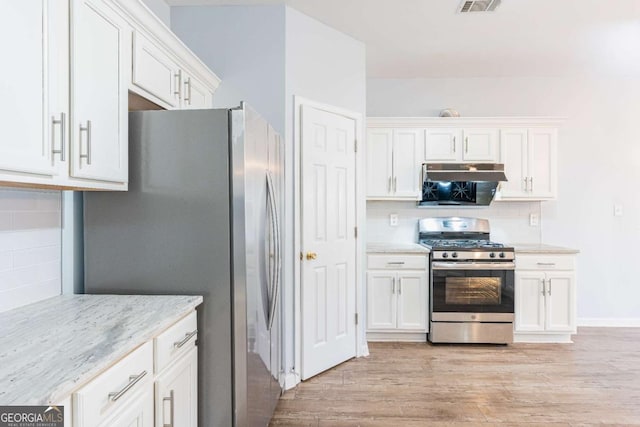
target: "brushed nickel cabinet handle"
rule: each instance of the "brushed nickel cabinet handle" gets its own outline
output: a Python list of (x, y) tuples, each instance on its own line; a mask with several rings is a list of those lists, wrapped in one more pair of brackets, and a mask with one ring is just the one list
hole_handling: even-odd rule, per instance
[(553, 262), (538, 262), (537, 265), (540, 266), (554, 266), (557, 264)]
[(402, 294), (402, 280), (400, 277), (398, 280), (398, 293), (399, 295)]
[(546, 288), (545, 279), (542, 279), (542, 286), (543, 284), (542, 291), (542, 295), (545, 296), (546, 294)]
[(548, 286), (547, 295), (550, 296), (551, 296), (551, 279), (547, 279)]
[(394, 194), (397, 190), (397, 177), (394, 177), (393, 180), (393, 188)]
[(395, 294), (396, 292), (396, 280), (394, 277), (392, 280), (392, 294)]
[(119, 399), (136, 384), (147, 374), (146, 370), (139, 373), (141, 374), (130, 376), (129, 381), (120, 391), (114, 392), (108, 394), (109, 400), (114, 402)]
[(177, 79), (177, 82), (173, 82), (175, 83), (175, 89), (173, 93), (178, 96), (179, 99), (183, 98), (182, 97), (182, 72), (180, 69), (178, 72), (174, 74), (174, 79)]
[(454, 136), (452, 141), (453, 153), (456, 153), (456, 137)]
[(523, 180), (524, 187), (524, 191), (527, 192), (528, 190), (528, 177), (525, 177)]
[[(170, 396), (168, 397), (164, 397), (163, 400), (163, 404), (168, 401), (170, 405), (169, 410), (170, 408), (170, 412), (169, 423), (163, 423), (163, 427), (174, 427), (174, 414), (175, 410), (174, 395), (174, 390), (170, 390)], [(164, 412), (163, 414), (163, 420), (164, 418)]]
[(191, 104), (191, 92), (192, 94), (191, 87), (192, 87), (191, 82), (191, 78), (189, 77), (187, 77), (184, 84), (187, 92), (184, 99), (190, 106)]
[(391, 193), (392, 185), (392, 177), (389, 177), (388, 180), (388, 193)]
[(465, 137), (465, 153), (468, 153), (468, 137)]
[[(52, 147), (52, 155), (60, 154), (60, 160), (65, 162), (66, 154), (66, 142), (65, 144), (66, 136), (66, 115), (63, 111), (60, 115), (60, 119), (56, 120), (54, 116), (52, 116), (52, 137), (51, 141)], [(61, 128), (60, 133), (60, 149), (58, 150), (55, 149), (55, 126), (59, 124)]]
[[(84, 128), (81, 124), (80, 127), (80, 134), (81, 136), (82, 132), (86, 132), (87, 134), (87, 147), (86, 154), (80, 154), (80, 159), (81, 159), (85, 158), (87, 162), (87, 165), (91, 165), (91, 131), (92, 129), (91, 120), (87, 120), (87, 124)], [(81, 144), (80, 145), (80, 151), (81, 149)], [(80, 137), (80, 141), (81, 143), (81, 138)]]
[(530, 177), (530, 191), (533, 192), (534, 190), (534, 184), (533, 177)]
[(174, 342), (174, 347), (176, 348), (180, 348), (183, 346), (192, 338), (198, 333), (197, 329), (193, 331), (185, 334), (185, 337), (180, 341)]
[(403, 265), (406, 263), (403, 261), (399, 261), (395, 262), (395, 261), (393, 262), (387, 262), (387, 264), (392, 265)]

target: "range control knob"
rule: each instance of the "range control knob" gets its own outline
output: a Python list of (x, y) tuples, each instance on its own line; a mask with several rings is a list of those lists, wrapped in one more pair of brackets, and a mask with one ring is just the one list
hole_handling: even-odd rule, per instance
[(506, 253), (502, 252), (499, 254), (500, 258), (505, 258), (505, 254)]
[(448, 258), (448, 253), (444, 252), (442, 255), (442, 258)]
[(495, 258), (496, 256), (497, 255), (493, 252), (492, 252), (489, 254), (490, 258)]
[(455, 253), (452, 253), (452, 257), (455, 258), (459, 257), (458, 256), (457, 252), (453, 252)]

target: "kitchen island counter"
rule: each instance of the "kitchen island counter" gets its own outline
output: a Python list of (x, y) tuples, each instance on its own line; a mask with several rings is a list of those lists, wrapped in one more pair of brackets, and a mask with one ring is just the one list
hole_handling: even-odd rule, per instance
[(56, 404), (141, 345), (150, 340), (193, 311), (204, 299), (200, 296), (100, 295), (62, 295), (0, 314), (0, 334), (2, 341), (0, 348), (0, 405), (41, 405)]

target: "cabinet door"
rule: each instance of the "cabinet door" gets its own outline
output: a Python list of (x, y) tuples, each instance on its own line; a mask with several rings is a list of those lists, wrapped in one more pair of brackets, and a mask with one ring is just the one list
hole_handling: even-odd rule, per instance
[(576, 332), (576, 318), (575, 307), (576, 303), (575, 294), (575, 276), (573, 272), (547, 272), (546, 277), (547, 284), (546, 285), (547, 292), (546, 307), (546, 330), (551, 331)]
[(422, 272), (398, 272), (397, 295), (397, 328), (404, 330), (415, 330), (426, 331), (426, 309), (428, 299), (426, 295), (427, 284), (426, 273)]
[(366, 150), (367, 161), (366, 168), (367, 181), (367, 198), (390, 198), (393, 175), (392, 166), (393, 134), (393, 129), (369, 129), (367, 133)]
[(428, 162), (454, 162), (461, 158), (462, 136), (462, 129), (443, 129), (435, 128), (426, 130), (425, 153), (424, 159)]
[(532, 198), (541, 199), (550, 199), (556, 197), (556, 189), (557, 159), (556, 155), (557, 133), (557, 129), (530, 129), (528, 133), (529, 147), (529, 159), (530, 193)]
[(370, 271), (367, 275), (367, 325), (369, 330), (380, 329), (394, 329), (396, 326), (396, 311), (397, 307), (396, 294), (396, 272)]
[(173, 108), (178, 108), (180, 105), (180, 88), (181, 88), (179, 67), (167, 54), (148, 39), (141, 32), (134, 32), (133, 41), (132, 84), (143, 91), (145, 97), (151, 98), (151, 100), (166, 107)]
[(212, 109), (212, 92), (210, 92), (200, 80), (186, 73), (183, 73), (183, 80), (182, 99), (183, 97), (182, 109)]
[(72, 66), (71, 175), (78, 178), (126, 183), (128, 170), (128, 85), (131, 57), (130, 53), (131, 31), (121, 17), (104, 2), (97, 0), (72, 0), (72, 43), (71, 58)]
[(158, 376), (155, 385), (156, 403), (155, 426), (160, 427), (168, 425), (175, 427), (197, 427), (197, 347), (192, 350), (174, 363)]
[(515, 332), (545, 331), (545, 302), (543, 281), (546, 276), (541, 272), (515, 271)]
[(153, 388), (150, 382), (144, 392), (131, 397), (125, 406), (120, 409), (114, 416), (101, 423), (99, 427), (154, 427), (154, 405)]
[(497, 129), (483, 128), (477, 129), (463, 129), (463, 135), (462, 160), (467, 161), (496, 162), (498, 158), (498, 139), (499, 137)]
[(424, 129), (396, 129), (393, 133), (393, 199), (421, 200), (421, 167), (423, 155), (422, 152), (424, 145)]
[[(63, 48), (59, 52), (56, 47), (57, 42), (65, 42), (56, 39), (55, 31), (59, 27), (57, 10), (66, 8), (65, 2), (54, 0), (4, 1), (0, 10), (0, 25), (3, 30), (3, 36), (0, 41), (0, 45), (5, 62), (0, 71), (0, 89), (2, 93), (3, 101), (0, 106), (3, 135), (0, 139), (0, 170), (23, 172), (32, 174), (49, 175), (57, 174), (54, 162), (52, 133), (59, 135), (61, 124), (53, 125), (52, 120), (60, 118), (61, 109), (52, 107), (56, 99), (51, 99), (58, 84), (57, 77), (57, 55), (65, 53)], [(56, 144), (58, 150), (63, 142), (58, 138)]]
[(506, 199), (515, 198), (520, 199), (529, 197), (528, 188), (528, 133), (527, 129), (502, 129), (500, 135), (500, 162), (504, 164), (506, 174), (508, 181), (500, 183), (500, 199)]

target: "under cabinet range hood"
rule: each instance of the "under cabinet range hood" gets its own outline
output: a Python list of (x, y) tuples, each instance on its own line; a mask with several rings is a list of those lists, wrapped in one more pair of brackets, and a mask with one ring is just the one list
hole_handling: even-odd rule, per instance
[(503, 164), (434, 163), (424, 163), (422, 170), (423, 177), (422, 198), (418, 205), (423, 206), (451, 205), (456, 206), (486, 206), (490, 204), (494, 197), (498, 186), (501, 181), (507, 181)]

